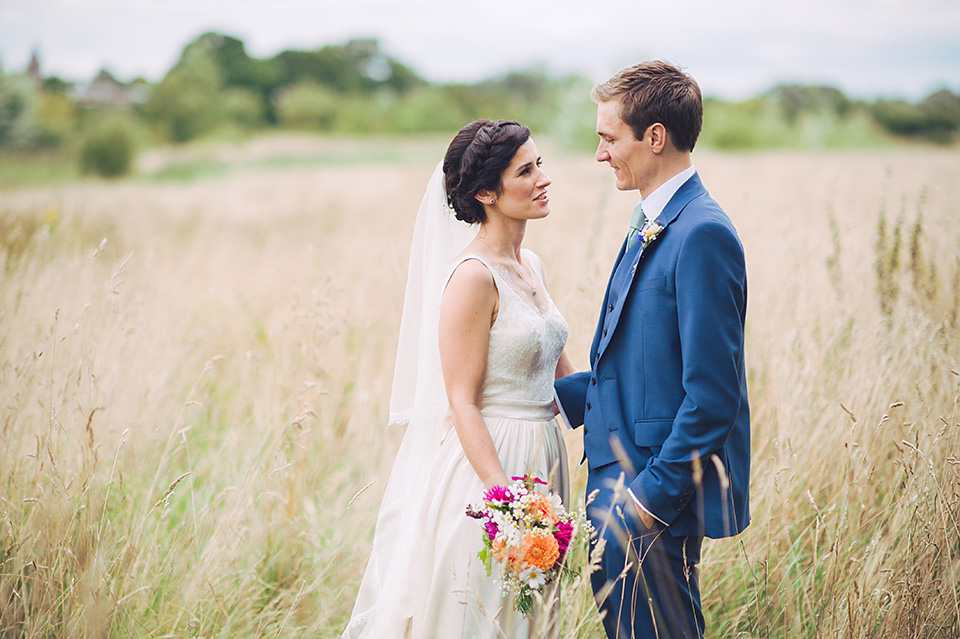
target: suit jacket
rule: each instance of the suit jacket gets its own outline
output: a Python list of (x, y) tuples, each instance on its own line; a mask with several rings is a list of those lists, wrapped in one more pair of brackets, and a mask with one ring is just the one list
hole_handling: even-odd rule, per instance
[[(585, 456), (591, 469), (620, 462), (631, 490), (650, 512), (667, 524), (672, 535), (704, 535), (715, 538), (736, 535), (749, 524), (748, 493), (750, 457), (750, 435), (744, 347), (747, 284), (743, 249), (732, 223), (694, 174), (672, 197), (657, 220), (665, 228), (641, 251), (639, 246), (621, 250), (605, 294), (602, 311), (590, 353), (591, 370), (556, 380), (557, 395), (571, 425), (583, 425)], [(615, 276), (619, 267), (631, 269)]]

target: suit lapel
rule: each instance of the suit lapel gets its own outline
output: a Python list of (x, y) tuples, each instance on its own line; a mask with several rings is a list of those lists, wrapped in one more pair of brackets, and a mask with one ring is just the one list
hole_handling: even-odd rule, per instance
[(595, 335), (590, 350), (590, 361), (594, 362), (601, 341), (603, 328), (610, 296), (614, 276), (623, 260), (628, 252), (627, 247), (627, 237), (625, 237), (609, 277), (602, 304), (602, 310), (600, 314), (598, 325), (595, 331)]
[[(656, 220), (663, 227), (655, 240), (642, 250), (626, 250), (626, 242), (622, 247), (609, 281), (603, 304), (603, 310), (591, 350), (591, 361), (602, 355), (606, 345), (612, 338), (616, 330), (624, 306), (633, 289), (633, 284), (638, 271), (642, 270), (644, 256), (653, 250), (655, 244), (662, 241), (669, 230), (669, 226), (692, 200), (707, 193), (696, 172), (677, 190)], [(607, 311), (610, 295), (610, 287), (621, 261), (626, 258), (631, 259), (630, 270), (622, 285), (624, 290), (617, 297), (617, 302), (611, 310)], [(608, 312), (612, 316), (609, 323), (605, 324)], [(603, 329), (606, 324), (608, 334), (603, 336)]]
[(632, 284), (638, 270), (644, 254), (649, 252), (657, 241), (661, 241), (667, 232), (670, 224), (676, 219), (687, 205), (696, 197), (705, 193), (704, 189), (697, 173), (694, 173), (677, 191), (666, 205), (656, 221), (663, 227), (656, 239), (636, 256), (625, 286), (627, 290), (620, 298), (621, 302), (627, 298), (632, 288)]

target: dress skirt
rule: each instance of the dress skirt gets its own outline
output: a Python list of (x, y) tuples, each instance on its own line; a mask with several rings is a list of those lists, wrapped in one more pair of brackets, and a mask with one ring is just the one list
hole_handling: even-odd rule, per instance
[[(514, 609), (512, 598), (503, 593), (495, 569), (489, 577), (477, 554), (483, 546), (483, 529), (480, 521), (466, 517), (466, 507), (482, 499), (483, 485), (467, 459), (447, 415), (443, 437), (426, 474), (423, 469), (394, 467), (378, 521), (373, 551), (357, 601), (353, 619), (343, 637), (362, 637), (428, 639), (443, 637), (473, 639), (501, 637), (529, 638), (532, 624)], [(569, 505), (568, 464), (563, 435), (554, 414), (553, 403), (486, 399), (481, 411), (507, 477), (535, 475), (549, 482), (548, 490), (559, 495), (565, 505)], [(408, 485), (408, 496), (389, 495), (392, 485)], [(398, 454), (397, 464), (403, 463), (404, 446), (408, 444), (409, 430)], [(420, 476), (423, 485), (410, 486), (410, 479)]]

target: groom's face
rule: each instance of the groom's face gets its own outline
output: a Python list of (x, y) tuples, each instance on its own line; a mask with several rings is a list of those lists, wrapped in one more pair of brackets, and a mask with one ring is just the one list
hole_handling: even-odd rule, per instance
[(615, 174), (617, 190), (639, 190), (644, 194), (644, 187), (648, 180), (652, 169), (649, 148), (642, 140), (637, 140), (631, 127), (620, 118), (620, 103), (616, 100), (598, 103), (597, 130), (600, 140), (596, 154), (596, 161), (609, 163)]

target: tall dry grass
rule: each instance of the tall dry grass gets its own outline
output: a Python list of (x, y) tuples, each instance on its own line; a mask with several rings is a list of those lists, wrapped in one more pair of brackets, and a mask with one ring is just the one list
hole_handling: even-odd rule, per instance
[[(405, 162), (302, 165), (252, 170), (250, 156), (338, 153), (325, 142), (272, 141), (234, 149), (235, 171), (188, 183), (92, 182), (0, 193), (3, 268), (0, 293), (0, 637), (335, 637), (346, 622), (367, 554), (379, 500), (400, 434), (384, 425), (409, 240), (422, 189), (444, 141), (421, 143)], [(748, 358), (753, 419), (752, 525), (740, 538), (706, 543), (701, 576), (711, 637), (954, 637), (960, 633), (960, 347), (960, 231), (955, 223), (960, 192), (955, 153), (697, 155), (695, 160), (707, 185), (735, 220), (746, 248), (749, 269)], [(527, 243), (546, 261), (552, 294), (571, 325), (571, 356), (584, 365), (601, 293), (634, 196), (614, 192), (610, 174), (589, 158), (556, 156), (541, 140), (552, 191), (553, 215), (528, 229)], [(587, 587), (582, 585), (564, 593), (562, 636), (602, 637)], [(580, 460), (578, 433), (567, 433), (571, 460)], [(584, 486), (584, 469), (575, 466), (574, 486)]]

